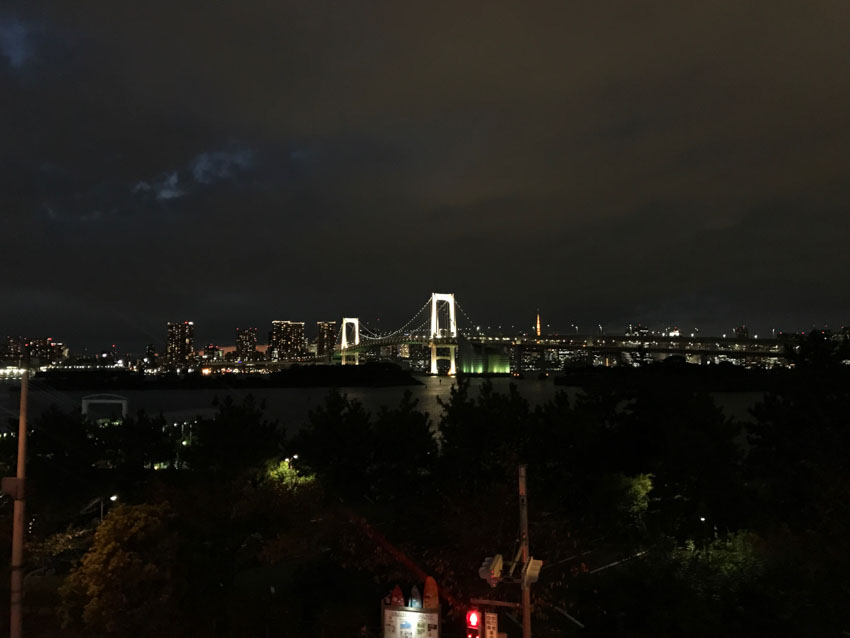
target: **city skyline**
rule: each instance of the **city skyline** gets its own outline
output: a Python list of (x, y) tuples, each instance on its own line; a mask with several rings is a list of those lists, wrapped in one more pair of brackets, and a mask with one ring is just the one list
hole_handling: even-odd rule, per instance
[(72, 344), (159, 342), (165, 322), (190, 316), (219, 340), (246, 321), (259, 325), (296, 313), (309, 324), (346, 313), (397, 327), (422, 290), (452, 290), (477, 317), (508, 325), (531, 325), (537, 306), (551, 325), (677, 324), (720, 333), (744, 321), (759, 332), (842, 325), (850, 321), (843, 291), (850, 287), (850, 206), (846, 152), (850, 145), (850, 78), (845, 71), (847, 3), (732, 2), (689, 4), (618, 2), (584, 7), (545, 2), (533, 8), (506, 2), (414, 5), (377, 1), (368, 12), (353, 5), (248, 2), (195, 8), (161, 1), (120, 6), (102, 0), (79, 6), (40, 1), (0, 8), (0, 83), (6, 117), (0, 119), (0, 203), (4, 224), (0, 317), (1, 333), (51, 335)]
[[(155, 339), (129, 341), (122, 345), (106, 335), (99, 343), (72, 343), (63, 337), (61, 330), (51, 331), (60, 338), (35, 334), (12, 334), (7, 332), (2, 338), (15, 343), (21, 339), (33, 342), (37, 349), (52, 341), (76, 355), (109, 351), (140, 354), (154, 347), (158, 355), (168, 358), (169, 348), (182, 337), (182, 333), (172, 341), (172, 327), (179, 329), (187, 324), (191, 330), (192, 352), (198, 354), (211, 346), (225, 348), (239, 355), (248, 352), (268, 353), (272, 358), (275, 327), (280, 324), (298, 324), (305, 344), (310, 342), (321, 349), (330, 336), (327, 326), (331, 327), (338, 347), (340, 320), (295, 321), (291, 320), (273, 320), (268, 323), (268, 331), (261, 330), (259, 325), (250, 326), (244, 321), (242, 327), (231, 327), (229, 337), (223, 333), (216, 335), (204, 327), (203, 322), (183, 320), (166, 322), (160, 334)], [(536, 308), (534, 316), (529, 325), (511, 324), (492, 324), (474, 325), (464, 320), (463, 314), (459, 314), (459, 328), (463, 331), (469, 330), (492, 334), (518, 334), (534, 335), (539, 327), (541, 335), (611, 335), (622, 336), (640, 330), (661, 336), (702, 337), (733, 338), (733, 337), (770, 339), (782, 335), (804, 334), (812, 330), (824, 330), (834, 333), (846, 332), (847, 326), (814, 325), (802, 330), (775, 328), (760, 331), (745, 321), (713, 333), (698, 326), (686, 326), (673, 322), (651, 325), (631, 321), (623, 326), (590, 322), (584, 326), (572, 323), (562, 327), (551, 325)], [(383, 326), (389, 333), (399, 327)], [(200, 335), (196, 338), (194, 329), (200, 327)], [(6, 345), (7, 350), (14, 346)]]

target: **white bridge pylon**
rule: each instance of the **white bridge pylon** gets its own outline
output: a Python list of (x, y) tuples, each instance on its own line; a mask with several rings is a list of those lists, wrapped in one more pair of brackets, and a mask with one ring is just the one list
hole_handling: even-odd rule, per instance
[[(344, 317), (342, 320), (341, 345), (341, 349), (347, 349), (349, 345), (358, 346), (360, 342), (359, 318)], [(348, 325), (352, 325), (354, 329), (353, 343), (350, 344), (348, 340)]]
[(431, 300), (431, 324), (430, 335), (432, 338), (442, 336), (441, 328), (439, 324), (438, 307), (438, 303), (441, 301), (448, 303), (449, 315), (448, 337), (457, 338), (457, 330), (455, 300), (453, 293), (432, 293)]
[[(346, 354), (345, 351), (350, 347), (355, 347), (360, 345), (360, 337), (359, 318), (344, 317), (342, 320), (340, 348), (341, 348), (341, 365), (345, 365), (351, 363), (355, 365), (359, 365), (359, 351), (352, 354)], [(353, 342), (349, 342), (348, 335), (348, 325), (353, 326)]]
[[(438, 359), (448, 359), (450, 363), (449, 368), (449, 375), (454, 376), (456, 372), (456, 354), (457, 344), (441, 344), (440, 340), (446, 337), (452, 339), (457, 339), (457, 330), (455, 298), (453, 293), (432, 293), (431, 300), (431, 322), (430, 335), (431, 361), (430, 372), (434, 375), (438, 374)], [(440, 301), (448, 305), (449, 317), (448, 328), (441, 328), (439, 318), (438, 307)], [(446, 355), (438, 354), (438, 348), (444, 351), (448, 349), (450, 354)]]

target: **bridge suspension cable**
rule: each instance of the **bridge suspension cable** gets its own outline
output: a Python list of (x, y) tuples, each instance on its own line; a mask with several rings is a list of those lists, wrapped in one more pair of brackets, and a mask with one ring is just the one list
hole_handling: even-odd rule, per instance
[(380, 333), (369, 328), (365, 321), (360, 320), (361, 339), (376, 339), (381, 338), (381, 333)]
[(455, 301), (456, 306), (469, 323), (469, 333), (474, 329), (479, 333), (481, 333), (480, 324), (476, 323), (472, 319), (459, 302)]
[[(415, 321), (420, 314), (428, 308), (431, 302), (430, 297), (417, 312), (400, 328), (394, 331), (386, 333), (378, 333), (369, 329), (368, 331), (371, 335), (364, 335), (363, 338), (370, 340), (385, 339), (405, 333), (413, 322)], [(364, 324), (361, 321), (361, 326)]]
[(410, 334), (421, 332), (425, 333), (429, 332), (430, 324), (430, 317), (427, 317), (423, 322), (423, 323), (407, 332), (412, 333)]

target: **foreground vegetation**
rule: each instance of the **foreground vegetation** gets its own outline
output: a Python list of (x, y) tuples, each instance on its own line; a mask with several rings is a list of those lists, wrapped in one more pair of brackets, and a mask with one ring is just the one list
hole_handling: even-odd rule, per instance
[[(482, 595), (517, 600), (516, 586), (501, 585), (492, 591), (476, 575), (483, 556), (514, 551), (517, 533), (516, 466), (528, 463), (533, 555), (547, 560), (535, 590), (535, 636), (828, 636), (850, 631), (850, 553), (847, 539), (850, 528), (850, 390), (834, 356), (810, 356), (763, 398), (747, 428), (726, 418), (709, 397), (677, 383), (590, 388), (571, 401), (564, 395), (533, 409), (515, 389), (501, 395), (485, 384), (476, 394), (460, 382), (438, 416), (423, 414), (407, 394), (398, 406), (372, 413), (333, 390), (294, 438), (251, 399), (220, 401), (215, 418), (197, 421), (189, 434), (142, 413), (117, 426), (98, 427), (73, 414), (50, 410), (32, 425), (30, 456), (27, 622), (35, 635), (57, 632), (143, 636), (354, 636), (364, 624), (378, 635), (377, 602), (396, 582), (407, 588), (431, 573), (444, 590), (445, 636), (452, 636), (465, 600)], [(12, 507), (4, 498), (0, 532), (6, 552)], [(13, 438), (2, 439), (4, 463), (13, 463)]]

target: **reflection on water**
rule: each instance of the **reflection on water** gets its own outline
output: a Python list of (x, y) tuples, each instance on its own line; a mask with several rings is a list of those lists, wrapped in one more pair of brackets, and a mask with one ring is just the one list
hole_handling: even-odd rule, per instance
[[(212, 405), (216, 396), (222, 398), (227, 394), (238, 400), (250, 394), (265, 404), (267, 414), (285, 425), (290, 433), (297, 431), (305, 421), (310, 410), (323, 403), (329, 392), (328, 388), (283, 388), (215, 390), (137, 390), (118, 393), (128, 399), (131, 413), (141, 410), (154, 414), (162, 413), (170, 420), (187, 420), (199, 415), (208, 416), (214, 412)], [(423, 385), (379, 388), (340, 388), (341, 392), (362, 403), (369, 411), (376, 411), (382, 406), (394, 407), (399, 403), (405, 391), (409, 390), (417, 401), (419, 409), (429, 413), (433, 421), (438, 420), (442, 410), (438, 399), (448, 399), (454, 380), (444, 377), (419, 377)], [(572, 398), (580, 390), (555, 386), (551, 380), (501, 378), (489, 379), (497, 392), (507, 392), (511, 383), (515, 384), (532, 407), (544, 403), (560, 391), (566, 391)], [(30, 414), (36, 416), (53, 403), (63, 410), (80, 409), (81, 398), (94, 392), (62, 392), (47, 390), (35, 381), (30, 391)], [(761, 392), (717, 393), (711, 394), (728, 416), (743, 420), (749, 419), (748, 410), (762, 397)], [(17, 418), (17, 393), (9, 392), (4, 407), (0, 406), (1, 416)], [(473, 397), (485, 380), (474, 377), (470, 382)]]

